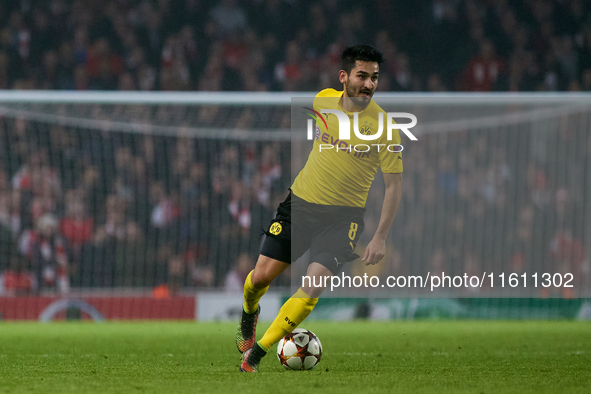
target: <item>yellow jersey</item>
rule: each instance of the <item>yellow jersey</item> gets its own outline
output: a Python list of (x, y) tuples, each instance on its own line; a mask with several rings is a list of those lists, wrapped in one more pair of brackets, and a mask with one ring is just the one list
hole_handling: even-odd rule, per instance
[(350, 130), (350, 140), (339, 140), (339, 121), (336, 114), (321, 114), (327, 126), (322, 122), (316, 125), (316, 137), (313, 144), (313, 148), (304, 167), (295, 179), (291, 188), (293, 193), (304, 200), (314, 204), (360, 207), (365, 207), (368, 193), (379, 166), (383, 173), (399, 173), (403, 172), (402, 156), (393, 145), (400, 145), (401, 140), (397, 129), (392, 131), (392, 141), (387, 139), (387, 123), (385, 111), (372, 99), (366, 108), (358, 114), (358, 131), (364, 135), (373, 135), (377, 133), (379, 122), (379, 114), (383, 113), (383, 133), (375, 140), (362, 140), (353, 132), (354, 122), (354, 113), (345, 111), (339, 103), (344, 92), (331, 89), (324, 89), (315, 97), (313, 106), (315, 111), (319, 112), (324, 109), (339, 110), (349, 116)]

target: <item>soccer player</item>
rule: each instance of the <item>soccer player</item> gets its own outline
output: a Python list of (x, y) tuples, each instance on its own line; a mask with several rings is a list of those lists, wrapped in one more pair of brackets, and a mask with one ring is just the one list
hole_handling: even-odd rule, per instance
[[(401, 197), (402, 163), (401, 153), (383, 148), (390, 144), (400, 144), (400, 137), (396, 129), (392, 134), (392, 141), (387, 141), (385, 132), (375, 141), (362, 140), (352, 132), (350, 141), (339, 141), (339, 122), (335, 114), (324, 114), (327, 126), (317, 125), (313, 148), (304, 167), (296, 178), (285, 201), (279, 205), (277, 213), (266, 234), (256, 266), (245, 280), (243, 312), (236, 336), (237, 349), (244, 355), (240, 370), (244, 372), (256, 372), (261, 359), (275, 343), (299, 325), (313, 310), (324, 287), (314, 287), (320, 280), (304, 284), (281, 308), (275, 320), (260, 340), (256, 343), (256, 325), (260, 310), (259, 301), (275, 278), (309, 249), (310, 257), (307, 276), (314, 278), (336, 275), (342, 270), (343, 264), (360, 257), (353, 252), (364, 227), (363, 217), (368, 192), (378, 168), (382, 170), (386, 187), (379, 225), (371, 241), (367, 246), (362, 260), (367, 265), (378, 263), (384, 255), (386, 238), (396, 213)], [(349, 117), (353, 126), (354, 113), (358, 113), (359, 132), (366, 135), (376, 134), (381, 112), (384, 128), (386, 124), (385, 112), (371, 99), (378, 85), (379, 66), (384, 59), (379, 51), (368, 45), (355, 45), (345, 49), (342, 54), (339, 78), (344, 87), (343, 91), (328, 89), (321, 91), (314, 100), (314, 110), (330, 109), (344, 111)], [(356, 144), (374, 144), (371, 151), (362, 153), (350, 148)], [(320, 149), (320, 145), (332, 142), (339, 145), (329, 149)]]

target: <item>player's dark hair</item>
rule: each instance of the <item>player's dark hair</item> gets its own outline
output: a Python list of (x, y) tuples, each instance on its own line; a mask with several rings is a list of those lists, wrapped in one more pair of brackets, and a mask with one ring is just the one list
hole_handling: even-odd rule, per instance
[(357, 44), (359, 45), (348, 46), (343, 52), (341, 58), (341, 69), (345, 71), (348, 74), (350, 74), (351, 70), (355, 67), (356, 61), (375, 62), (380, 64), (384, 61), (382, 53), (378, 50), (369, 45), (363, 44)]

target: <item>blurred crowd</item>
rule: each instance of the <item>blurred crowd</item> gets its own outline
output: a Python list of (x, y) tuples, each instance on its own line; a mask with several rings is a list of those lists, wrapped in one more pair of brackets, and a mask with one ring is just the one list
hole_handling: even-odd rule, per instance
[[(180, 129), (175, 137), (75, 127), (10, 117), (0, 118), (0, 269), (4, 293), (48, 290), (66, 293), (72, 288), (153, 287), (164, 285), (173, 293), (185, 287), (223, 287), (236, 292), (257, 259), (262, 234), (291, 183), (291, 166), (298, 168), (305, 162), (307, 151), (295, 158), (289, 141), (275, 142), (191, 137)], [(589, 285), (588, 236), (591, 222), (589, 169), (591, 165), (591, 141), (588, 131), (591, 115), (587, 112), (555, 118), (546, 130), (526, 125), (452, 131), (446, 133), (422, 134), (419, 142), (405, 144), (403, 194), (400, 208), (389, 236), (386, 258), (381, 264), (367, 268), (359, 261), (348, 266), (346, 273), (379, 275), (384, 279), (389, 275), (423, 275), (427, 272), (479, 276), (484, 272), (573, 274), (575, 286)], [(369, 194), (365, 219), (366, 230), (359, 243), (359, 255), (375, 231), (380, 216), (384, 187), (379, 174)], [(241, 115), (229, 116), (232, 112), (251, 113), (247, 107), (241, 110), (227, 108), (211, 121), (230, 129), (256, 128)], [(290, 285), (289, 271), (274, 285)], [(277, 108), (269, 107), (258, 112), (262, 120), (264, 112), (277, 115)], [(563, 296), (572, 296), (570, 288), (541, 290), (564, 292)], [(281, 116), (264, 125), (280, 127)], [(112, 112), (121, 115), (125, 110), (114, 106)], [(171, 113), (184, 117), (176, 105)], [(70, 107), (82, 113), (84, 105)], [(162, 107), (153, 111), (162, 119)]]
[[(536, 127), (500, 127), (478, 130), (461, 130), (456, 132), (422, 135), (417, 143), (405, 143), (403, 194), (400, 208), (390, 234), (391, 239), (384, 264), (369, 269), (359, 264), (351, 267), (353, 273), (367, 272), (385, 278), (389, 275), (437, 275), (482, 276), (484, 272), (495, 274), (495, 290), (488, 280), (482, 288), (458, 289), (463, 294), (502, 292), (498, 274), (526, 274), (531, 288), (533, 273), (572, 274), (571, 288), (563, 286), (564, 280), (543, 288), (539, 283), (535, 291), (544, 296), (554, 295), (570, 297), (591, 284), (591, 268), (588, 255), (591, 214), (588, 197), (591, 192), (591, 139), (588, 132), (589, 114), (561, 117), (548, 132)], [(370, 198), (378, 203), (368, 204), (368, 236), (376, 229), (379, 216), (379, 194), (384, 192), (378, 187), (372, 190)]]
[(223, 286), (229, 273), (244, 277), (254, 266), (264, 228), (273, 216), (273, 208), (285, 197), (289, 182), (289, 159), (289, 144), (240, 142), (118, 133), (56, 126), (19, 119), (0, 119), (0, 270), (5, 290), (40, 291), (47, 288), (67, 293), (71, 287), (151, 287), (167, 284), (173, 292), (184, 286)]
[(573, 91), (591, 89), (591, 3), (581, 0), (450, 0), (408, 1), (379, 0), (361, 3), (348, 0), (152, 0), (99, 0), (90, 2), (79, 0), (25, 0), (0, 3), (0, 89), (148, 90), (263, 91), (313, 91), (336, 84), (340, 53), (348, 44), (364, 42), (374, 45), (386, 55), (379, 89), (386, 91)]
[[(580, 0), (463, 1), (443, 0), (412, 2), (380, 0), (371, 2), (278, 0), (38, 1), (0, 2), (0, 88), (35, 89), (316, 91), (326, 87), (340, 87), (337, 78), (340, 51), (350, 43), (373, 42), (385, 54), (380, 91), (527, 91), (591, 90), (591, 5)], [(0, 293), (52, 291), (69, 292), (71, 287), (152, 287), (167, 284), (173, 293), (186, 286), (237, 288), (254, 265), (263, 230), (290, 186), (290, 142), (197, 138), (187, 128), (196, 127), (244, 130), (289, 129), (289, 110), (177, 106), (142, 109), (131, 106), (76, 106), (50, 109), (50, 113), (73, 114), (81, 118), (104, 121), (104, 127), (69, 126), (13, 115), (0, 117)], [(373, 268), (376, 275), (502, 272), (572, 272), (578, 280), (589, 276), (589, 248), (591, 141), (588, 134), (588, 114), (561, 117), (554, 128), (540, 129), (532, 127), (467, 130), (421, 136), (420, 143), (405, 145), (404, 197), (391, 233), (386, 262)], [(139, 124), (178, 126), (176, 136), (115, 131), (107, 125), (111, 117)], [(376, 182), (369, 195), (365, 234), (360, 249), (377, 226), (384, 186)], [(350, 272), (360, 271), (360, 265), (350, 265)], [(289, 284), (288, 274), (277, 283)]]

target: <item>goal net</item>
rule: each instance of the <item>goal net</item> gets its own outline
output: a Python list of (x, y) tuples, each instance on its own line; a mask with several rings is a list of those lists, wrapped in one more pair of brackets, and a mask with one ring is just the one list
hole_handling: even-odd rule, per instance
[[(256, 261), (262, 235), (291, 184), (292, 172), (302, 167), (308, 152), (293, 154), (292, 99), (290, 94), (212, 93), (110, 93), (8, 92), (0, 96), (0, 293), (3, 301), (26, 297), (94, 297), (130, 294), (167, 299), (182, 296), (193, 297), (196, 290), (217, 289), (234, 293), (239, 300), (242, 283)], [(421, 277), (429, 286), (388, 288), (384, 297), (538, 297), (579, 298), (589, 296), (589, 264), (591, 209), (591, 96), (453, 95), (383, 95), (385, 109), (414, 114), (419, 121), (413, 131), (419, 141), (404, 140), (404, 176), (401, 205), (388, 237), (385, 261), (368, 269), (358, 261), (345, 267), (344, 274), (377, 276), (385, 284), (388, 277)], [(364, 233), (355, 252), (361, 254), (377, 227), (385, 189), (379, 173), (369, 194)], [(282, 275), (274, 286), (289, 286), (301, 273), (295, 269)], [(453, 277), (481, 278), (477, 286), (453, 286)], [(450, 275), (450, 286), (443, 282), (435, 293), (432, 277)]]

